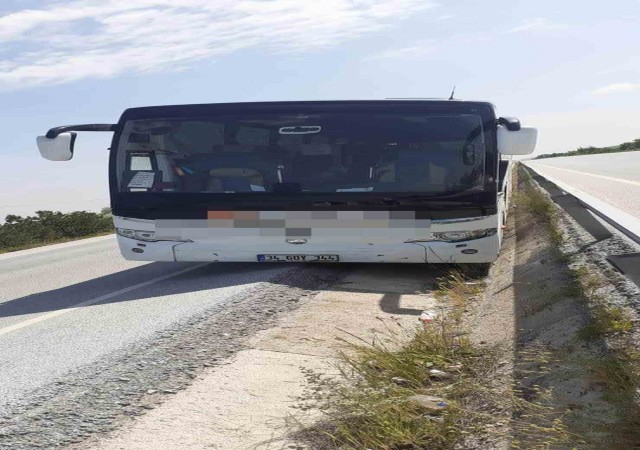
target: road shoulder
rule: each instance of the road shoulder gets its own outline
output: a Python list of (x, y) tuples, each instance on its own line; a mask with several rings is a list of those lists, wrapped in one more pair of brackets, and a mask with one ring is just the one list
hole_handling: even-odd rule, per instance
[[(105, 438), (83, 444), (81, 448), (89, 448), (97, 450), (178, 448), (185, 449), (215, 448), (224, 449), (275, 449), (295, 445), (286, 438), (291, 422), (310, 423), (318, 412), (299, 409), (299, 399), (310, 386), (306, 375), (309, 370), (329, 374), (335, 372), (332, 355), (344, 348), (344, 340), (354, 339), (345, 330), (367, 340), (384, 333), (387, 327), (411, 327), (418, 323), (417, 318), (421, 311), (435, 304), (435, 299), (429, 292), (433, 282), (425, 266), (406, 266), (406, 270), (389, 277), (389, 266), (359, 266), (330, 289), (322, 291), (296, 311), (282, 319), (276, 326), (259, 333), (250, 341), (248, 348), (236, 354), (228, 364), (208, 371), (185, 390), (178, 393), (158, 407)], [(381, 274), (386, 274), (384, 287), (379, 282)]]

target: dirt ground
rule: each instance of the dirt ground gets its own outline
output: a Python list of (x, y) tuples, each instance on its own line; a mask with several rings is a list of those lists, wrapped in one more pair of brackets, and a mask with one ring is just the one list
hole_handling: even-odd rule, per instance
[[(579, 437), (580, 449), (630, 448), (616, 445), (615, 432), (612, 428), (619, 419), (615, 406), (606, 401), (604, 387), (593, 378), (594, 362), (606, 355), (601, 342), (587, 342), (579, 336), (581, 329), (590, 322), (588, 309), (583, 298), (572, 288), (573, 282), (567, 265), (557, 258), (557, 252), (549, 238), (547, 230), (524, 210), (515, 210), (511, 215), (501, 256), (492, 267), (483, 299), (476, 307), (470, 321), (471, 336), (478, 344), (501, 347), (504, 360), (495, 382), (515, 386), (525, 399), (536, 400), (550, 407), (554, 414), (562, 418), (569, 431)], [(529, 428), (539, 419), (541, 423), (548, 422), (548, 417), (520, 419), (516, 414), (511, 417), (511, 425), (502, 431), (523, 442), (522, 448), (533, 448), (541, 438)], [(509, 442), (496, 443), (496, 448), (509, 448)], [(513, 424), (522, 420), (532, 422), (520, 427)], [(546, 391), (544, 401), (540, 391)]]
[(176, 394), (160, 406), (107, 437), (82, 445), (96, 450), (135, 449), (265, 449), (302, 448), (286, 437), (292, 421), (308, 424), (318, 415), (313, 411), (301, 411), (297, 403), (309, 387), (307, 374), (309, 370), (330, 374), (335, 372), (333, 355), (355, 338), (372, 339), (383, 336), (388, 328), (409, 330), (417, 326), (420, 313), (436, 304), (431, 291), (437, 271), (424, 266), (406, 265), (400, 271), (395, 265), (359, 265), (329, 290), (322, 291), (291, 315), (284, 317), (278, 326), (259, 333), (252, 339), (247, 350), (239, 352), (227, 365), (213, 369), (204, 374), (187, 389)]

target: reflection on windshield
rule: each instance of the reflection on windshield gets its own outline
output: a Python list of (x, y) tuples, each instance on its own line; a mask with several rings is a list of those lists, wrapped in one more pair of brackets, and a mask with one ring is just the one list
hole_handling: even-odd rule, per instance
[(209, 119), (137, 120), (126, 123), (118, 148), (119, 186), (124, 192), (257, 193), (396, 192), (452, 193), (483, 187), (485, 156), (484, 135), (480, 117), (476, 115), (416, 116), (386, 114), (314, 114), (293, 116), (233, 117), (213, 117)]

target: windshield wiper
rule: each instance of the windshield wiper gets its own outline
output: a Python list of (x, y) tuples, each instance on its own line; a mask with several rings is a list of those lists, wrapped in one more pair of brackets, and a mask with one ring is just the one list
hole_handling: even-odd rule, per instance
[(358, 200), (340, 201), (336, 200), (316, 201), (308, 202), (304, 204), (306, 205), (318, 206), (322, 207), (343, 206), (373, 205), (379, 205), (392, 206), (401, 204), (398, 200), (391, 198), (386, 197), (384, 198), (379, 198)]
[(477, 187), (468, 189), (448, 194), (417, 194), (402, 196), (397, 197), (398, 200), (434, 200), (447, 199), (447, 200), (470, 195), (470, 194), (479, 193), (483, 191)]
[(333, 206), (348, 206), (348, 202), (331, 200), (332, 201), (312, 201), (305, 204), (316, 206), (324, 206), (328, 207)]
[(357, 200), (356, 203), (360, 205), (377, 205), (394, 206), (401, 205), (401, 202), (394, 198), (385, 197), (383, 198), (379, 198), (363, 200)]
[(208, 206), (212, 203), (211, 201), (193, 202), (186, 203), (183, 201), (176, 201), (172, 202), (161, 202), (157, 205), (145, 206), (141, 206), (140, 208), (145, 211), (155, 211), (182, 206), (183, 206), (187, 209), (191, 209), (195, 207), (199, 207)]

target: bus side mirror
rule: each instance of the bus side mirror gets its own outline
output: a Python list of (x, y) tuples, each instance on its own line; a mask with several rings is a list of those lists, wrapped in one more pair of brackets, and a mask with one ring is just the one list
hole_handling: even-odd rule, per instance
[(516, 131), (510, 131), (506, 126), (500, 125), (497, 128), (497, 144), (499, 153), (505, 155), (529, 155), (534, 151), (537, 140), (537, 129), (530, 127), (522, 127)]
[(48, 138), (45, 136), (37, 136), (37, 146), (42, 157), (51, 161), (67, 161), (72, 159), (73, 155), (75, 140), (77, 135), (73, 132), (59, 133), (55, 138)]

